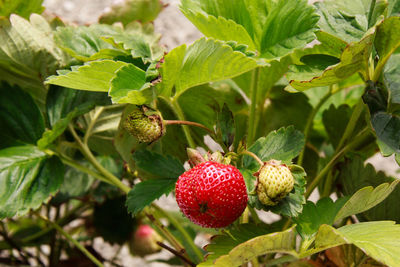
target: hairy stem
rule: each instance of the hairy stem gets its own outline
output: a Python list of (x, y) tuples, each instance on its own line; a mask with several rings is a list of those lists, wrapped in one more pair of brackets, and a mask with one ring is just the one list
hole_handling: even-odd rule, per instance
[[(177, 116), (180, 121), (185, 121), (185, 118), (182, 110), (177, 100), (172, 100), (171, 103), (172, 106), (176, 116)], [(189, 145), (191, 148), (195, 148), (196, 146), (194, 141), (191, 135), (190, 130), (187, 125), (182, 125), (182, 130), (183, 128), (184, 133)]]
[(247, 155), (251, 157), (257, 161), (257, 162), (260, 166), (261, 168), (264, 164), (264, 162), (254, 153), (247, 150), (245, 150), (241, 152), (240, 155)]
[(96, 258), (83, 246), (69, 234), (65, 231), (64, 231), (62, 227), (61, 227), (57, 224), (51, 221), (46, 217), (43, 216), (38, 213), (35, 214), (44, 221), (49, 224), (59, 232), (68, 240), (72, 243), (87, 257), (96, 265), (100, 267), (104, 267), (102, 263)]
[(131, 188), (128, 186), (124, 184), (116, 177), (110, 172), (101, 165), (96, 159), (88, 147), (88, 146), (83, 143), (80, 138), (71, 124), (69, 124), (68, 127), (75, 140), (78, 144), (80, 148), (80, 150), (85, 157), (100, 173), (114, 185), (121, 189), (124, 193), (128, 193), (129, 192)]
[(97, 179), (110, 184), (114, 185), (114, 184), (104, 177), (96, 172), (88, 168), (69, 158), (61, 154), (58, 154), (59, 157), (63, 163), (78, 170), (87, 174)]
[(369, 29), (372, 25), (371, 26), (372, 22), (372, 20), (371, 22), (372, 18), (373, 12), (375, 8), (376, 2), (376, 0), (372, 0), (370, 6), (368, 17), (368, 27)]
[(255, 209), (248, 205), (247, 208), (248, 208), (251, 215), (251, 217), (254, 221), (257, 224), (261, 224), (262, 222), (259, 217), (255, 210)]
[[(321, 107), (329, 98), (332, 94), (332, 88), (330, 88), (328, 92), (322, 97), (317, 105), (313, 110), (309, 116), (306, 124), (304, 132), (305, 140), (305, 144), (307, 144), (312, 127), (314, 119), (316, 115)], [(297, 165), (302, 165), (306, 148), (306, 145), (302, 150), (299, 156), (297, 163)]]
[[(85, 209), (89, 208), (87, 206), (83, 206), (86, 204), (82, 202), (72, 209), (66, 214), (55, 222), (58, 225), (63, 226), (67, 224), (72, 221), (75, 217), (73, 216), (77, 213), (82, 213)], [(45, 235), (54, 229), (52, 225), (42, 230), (24, 238), (21, 242), (24, 243), (28, 243), (32, 241)]]
[(250, 90), (250, 96), (251, 104), (250, 102), (249, 122), (248, 127), (247, 142), (247, 146), (250, 146), (253, 142), (255, 137), (256, 131), (256, 124), (257, 120), (256, 111), (257, 104), (258, 88), (259, 78), (260, 72), (260, 68), (253, 69), (252, 76)]
[(165, 211), (155, 204), (151, 205), (164, 217), (179, 231), (192, 249), (194, 251), (199, 262), (203, 261), (203, 254), (198, 247), (194, 244), (193, 240), (185, 229), (178, 221)]
[(157, 241), (156, 243), (161, 247), (167, 250), (176, 256), (181, 259), (186, 263), (193, 267), (194, 267), (197, 265), (191, 261), (191, 260), (187, 258), (183, 255), (177, 251), (161, 242)]
[(85, 133), (83, 141), (84, 144), (87, 145), (88, 141), (89, 138), (93, 129), (93, 128), (101, 114), (104, 110), (104, 107), (101, 107), (97, 109)]
[(175, 120), (164, 120), (164, 123), (167, 125), (186, 125), (193, 126), (201, 128), (205, 130), (212, 135), (215, 135), (215, 133), (211, 130), (205, 126), (199, 123), (189, 121)]
[(151, 214), (150, 214), (148, 208), (147, 210), (146, 208), (144, 213), (146, 216), (151, 222), (166, 239), (177, 251), (183, 255), (187, 255), (186, 251), (184, 248), (171, 232), (170, 232), (166, 226), (165, 226), (157, 219)]
[(320, 181), (337, 162), (341, 157), (349, 151), (355, 148), (366, 140), (366, 138), (370, 136), (370, 133), (367, 126), (366, 128), (357, 135), (352, 142), (345, 146), (344, 148), (334, 155), (327, 165), (326, 165), (307, 188), (305, 195), (306, 199), (311, 195), (312, 191), (316, 188)]
[(345, 131), (343, 134), (342, 138), (341, 138), (337, 147), (335, 153), (338, 153), (339, 151), (348, 140), (353, 133), (356, 126), (358, 120), (362, 113), (364, 108), (364, 104), (362, 98), (361, 98), (355, 107), (352, 114), (349, 122), (346, 127)]

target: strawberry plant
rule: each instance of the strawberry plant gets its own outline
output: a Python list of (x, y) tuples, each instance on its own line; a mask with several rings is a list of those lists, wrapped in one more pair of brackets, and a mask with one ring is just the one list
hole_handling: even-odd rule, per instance
[[(119, 247), (129, 245), (131, 254), (143, 257), (163, 249), (170, 252), (171, 258), (165, 263), (190, 266), (400, 266), (400, 241), (399, 179), (377, 170), (366, 161), (376, 153), (394, 158), (400, 165), (400, 2), (396, 0), (325, 0), (311, 4), (304, 0), (181, 0), (180, 10), (205, 36), (189, 45), (185, 44), (168, 50), (159, 43), (160, 36), (151, 23), (163, 7), (160, 1), (127, 1), (112, 8), (94, 25), (77, 26), (43, 12), (42, 1), (0, 1), (0, 236), (0, 262), (11, 265), (67, 266), (79, 262), (88, 266), (120, 265), (116, 257), (106, 257), (95, 246), (96, 237)], [(177, 204), (179, 212), (163, 204), (168, 199)], [(199, 247), (199, 237), (208, 245)]]

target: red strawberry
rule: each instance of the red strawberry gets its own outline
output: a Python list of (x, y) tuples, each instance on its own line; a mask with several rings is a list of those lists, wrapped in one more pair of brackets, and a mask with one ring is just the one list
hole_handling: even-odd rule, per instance
[(237, 219), (243, 212), (246, 207), (248, 199), (244, 180), (242, 175), (237, 168), (231, 165), (226, 165), (210, 161), (206, 161), (183, 173), (179, 178), (176, 184), (176, 197), (178, 205), (183, 213), (193, 222), (204, 227), (215, 228), (226, 227)]

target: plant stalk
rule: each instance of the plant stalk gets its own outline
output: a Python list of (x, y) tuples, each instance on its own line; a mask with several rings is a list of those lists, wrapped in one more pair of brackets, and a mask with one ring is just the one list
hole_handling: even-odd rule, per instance
[(240, 155), (247, 155), (251, 157), (257, 161), (257, 162), (260, 166), (260, 167), (264, 166), (264, 162), (254, 153), (247, 150), (245, 150), (241, 152)]
[(176, 256), (181, 259), (186, 263), (193, 267), (196, 267), (196, 264), (195, 264), (190, 260), (181, 254), (177, 251), (170, 247), (166, 245), (161, 242), (157, 241), (156, 243), (161, 247), (167, 250)]
[(86, 131), (84, 137), (83, 142), (86, 146), (88, 144), (88, 140), (93, 129), (93, 128), (101, 114), (104, 110), (104, 107), (101, 107), (97, 109), (96, 112), (93, 117)]
[[(304, 132), (305, 140), (305, 144), (307, 144), (312, 127), (314, 119), (316, 115), (321, 107), (329, 98), (332, 94), (332, 87), (330, 87), (328, 92), (322, 97), (317, 105), (313, 110), (311, 114), (309, 115)], [(302, 150), (299, 156), (297, 163), (297, 165), (302, 165), (304, 158), (305, 151), (306, 149), (306, 145)]]
[[(65, 225), (71, 221), (70, 217), (76, 213), (80, 213), (84, 211), (86, 209), (80, 210), (83, 208), (88, 208), (84, 206), (86, 204), (82, 202), (71, 210), (65, 215), (61, 218), (56, 221), (55, 223), (58, 225), (64, 226)], [(50, 226), (36, 233), (26, 237), (20, 242), (25, 243), (29, 243), (29, 242), (41, 237), (46, 234), (53, 230), (55, 228), (52, 226)]]
[(257, 68), (253, 70), (252, 75), (250, 91), (250, 101), (251, 99), (249, 118), (248, 130), (247, 141), (247, 146), (249, 147), (254, 141), (254, 140), (256, 133), (256, 124), (257, 118), (256, 113), (257, 101), (258, 91), (258, 87), (260, 72), (260, 68)]
[(155, 204), (151, 205), (164, 217), (179, 231), (192, 249), (194, 251), (199, 262), (203, 261), (203, 254), (200, 250), (194, 243), (192, 239), (188, 233), (185, 229), (178, 221), (165, 211)]
[(187, 255), (186, 251), (182, 245), (180, 243), (164, 225), (157, 219), (151, 214), (149, 212), (146, 208), (144, 213), (146, 216), (151, 222), (159, 231), (166, 239), (179, 253)]
[(370, 133), (368, 129), (368, 127), (367, 127), (356, 136), (352, 142), (347, 145), (337, 153), (333, 156), (333, 157), (329, 162), (321, 171), (307, 188), (305, 195), (306, 200), (310, 195), (311, 195), (312, 191), (316, 188), (320, 181), (327, 173), (337, 162), (344, 154), (358, 146), (360, 143), (364, 142), (367, 137), (369, 137)]
[(130, 187), (124, 184), (116, 177), (101, 165), (96, 159), (88, 147), (88, 146), (83, 143), (80, 138), (77, 134), (74, 128), (70, 123), (68, 126), (71, 133), (78, 144), (82, 153), (89, 162), (106, 178), (114, 185), (121, 189), (123, 192), (127, 194), (131, 189)]
[(251, 217), (254, 221), (257, 224), (261, 224), (262, 222), (259, 217), (255, 210), (255, 209), (248, 205), (247, 208), (248, 208), (251, 215)]
[(349, 122), (346, 127), (345, 131), (343, 134), (342, 138), (340, 140), (335, 152), (336, 155), (350, 137), (352, 133), (353, 133), (356, 126), (358, 120), (362, 113), (364, 108), (364, 104), (362, 98), (361, 98), (355, 107), (352, 114)]
[(167, 125), (186, 125), (193, 126), (201, 128), (205, 130), (212, 135), (215, 135), (215, 133), (211, 130), (205, 126), (199, 123), (189, 121), (173, 120), (164, 120), (164, 123)]
[(58, 231), (68, 240), (72, 243), (86, 256), (96, 265), (100, 267), (104, 267), (104, 265), (96, 258), (83, 246), (69, 234), (63, 230), (64, 229), (57, 224), (51, 221), (47, 218), (36, 212), (36, 215), (44, 221), (49, 224)]
[[(178, 118), (181, 121), (185, 121), (185, 118), (182, 110), (177, 100), (172, 100), (171, 103), (172, 106), (175, 114)], [(182, 125), (182, 130), (183, 128), (184, 133), (189, 145), (191, 148), (195, 148), (196, 146), (194, 141), (191, 135), (189, 127), (186, 125)]]
[(58, 154), (59, 157), (63, 163), (72, 167), (91, 176), (96, 178), (97, 179), (112, 185), (115, 185), (112, 183), (107, 179), (106, 179), (101, 175), (94, 171), (68, 158), (61, 154)]

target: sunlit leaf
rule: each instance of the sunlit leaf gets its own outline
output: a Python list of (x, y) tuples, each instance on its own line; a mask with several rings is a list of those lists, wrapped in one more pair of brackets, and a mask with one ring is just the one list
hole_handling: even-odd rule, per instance
[(110, 90), (110, 85), (111, 80), (115, 77), (116, 72), (122, 67), (128, 65), (127, 63), (119, 61), (105, 60), (100, 61), (94, 61), (86, 64), (82, 66), (76, 66), (72, 67), (71, 71), (66, 70), (58, 71), (58, 76), (52, 76), (47, 79), (46, 84), (53, 84), (70, 88), (75, 89), (91, 91), (106, 92)]
[(242, 74), (257, 67), (258, 63), (255, 59), (251, 58), (240, 52), (234, 51), (230, 46), (216, 40), (202, 38), (188, 47), (185, 45), (179, 46), (166, 55), (161, 71), (162, 77), (162, 81), (160, 95), (170, 96), (173, 87), (175, 87), (176, 95), (179, 95), (189, 88), (197, 85), (229, 78)]
[(37, 209), (43, 203), (49, 201), (51, 196), (55, 194), (59, 188), (63, 180), (64, 170), (64, 166), (58, 158), (54, 157), (50, 158), (43, 152), (32, 146), (19, 146), (17, 147), (12, 147), (0, 150), (0, 218), (2, 219), (16, 215), (19, 216), (26, 214), (31, 209)]

